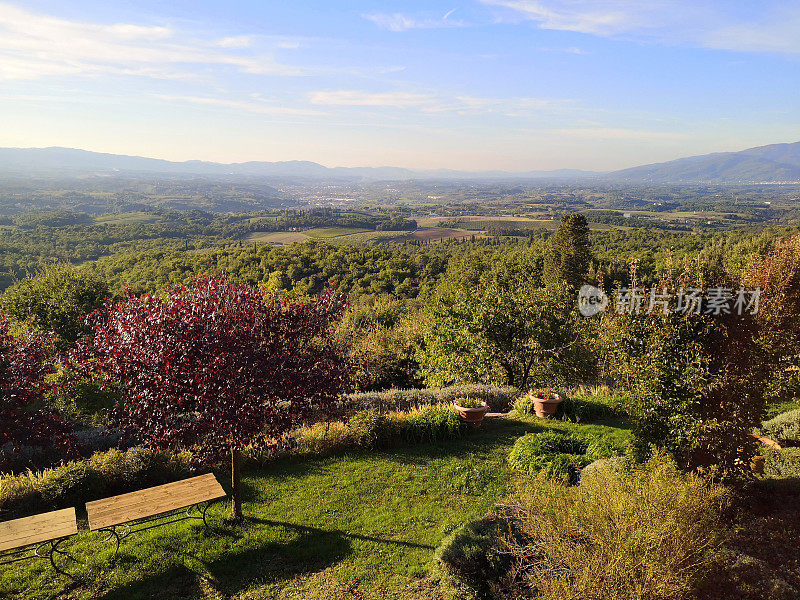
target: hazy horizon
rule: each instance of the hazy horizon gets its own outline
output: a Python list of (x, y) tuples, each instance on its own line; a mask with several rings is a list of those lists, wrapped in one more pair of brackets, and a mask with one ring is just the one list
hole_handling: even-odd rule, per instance
[(301, 4), (242, 2), (232, 6), (206, 1), (161, 3), (145, 0), (135, 4), (81, 0), (61, 6), (41, 0), (0, 3), (0, 114), (4, 115), (0, 147), (64, 147), (177, 161), (200, 160), (224, 163), (302, 160), (329, 166), (393, 166), (411, 169), (499, 170), (515, 172), (564, 169), (607, 171), (704, 154), (800, 140), (800, 36), (800, 6), (774, 0), (751, 6), (719, 2), (603, 0), (477, 0), (466, 2), (310, 2)]

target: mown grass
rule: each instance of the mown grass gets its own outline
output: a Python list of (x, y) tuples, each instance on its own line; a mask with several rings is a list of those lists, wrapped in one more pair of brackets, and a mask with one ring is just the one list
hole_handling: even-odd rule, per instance
[(518, 436), (547, 427), (597, 431), (626, 438), (626, 430), (605, 425), (580, 425), (530, 419), (490, 419), (465, 438), (443, 444), (429, 444), (384, 451), (348, 451), (335, 457), (288, 457), (247, 473), (244, 481), (246, 521), (240, 525), (227, 525), (223, 508), (212, 508), (214, 528), (208, 535), (194, 522), (182, 522), (134, 535), (124, 542), (116, 567), (109, 564), (112, 547), (97, 534), (83, 533), (65, 547), (84, 563), (70, 567), (77, 580), (73, 581), (55, 575), (45, 560), (0, 568), (0, 597), (17, 599), (64, 598), (144, 599), (209, 598), (259, 599), (356, 598), (440, 598), (440, 592), (427, 579), (434, 549), (444, 537), (461, 524), (484, 515), (496, 501), (515, 489), (515, 477), (507, 466), (507, 454)]

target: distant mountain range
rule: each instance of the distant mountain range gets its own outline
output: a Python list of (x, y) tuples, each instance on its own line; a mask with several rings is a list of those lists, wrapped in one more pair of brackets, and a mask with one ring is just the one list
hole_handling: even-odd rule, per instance
[(788, 144), (775, 144), (741, 151), (703, 155), (605, 173), (565, 169), (552, 171), (509, 172), (501, 171), (414, 170), (395, 167), (328, 167), (309, 161), (264, 162), (260, 161), (227, 164), (194, 160), (178, 162), (142, 157), (100, 153), (68, 148), (0, 148), (0, 176), (61, 176), (129, 174), (163, 174), (193, 176), (247, 176), (277, 178), (383, 180), (435, 179), (462, 180), (519, 180), (530, 179), (615, 181), (646, 183), (706, 183), (723, 184), (800, 182), (800, 142)]
[(657, 183), (705, 183), (728, 184), (757, 183), (800, 183), (800, 142), (762, 146), (737, 152), (716, 153), (679, 159), (667, 162), (641, 166), (613, 172), (606, 175), (616, 180)]
[(537, 171), (524, 173), (497, 171), (469, 172), (442, 169), (434, 170), (414, 170), (396, 167), (340, 167), (330, 168), (311, 161), (292, 161), (270, 162), (256, 161), (227, 164), (194, 160), (178, 162), (143, 157), (100, 153), (69, 148), (52, 147), (48, 148), (0, 148), (0, 175), (42, 175), (49, 176), (129, 174), (159, 174), (213, 176), (227, 176), (231, 175), (282, 178), (382, 180), (439, 179), (495, 179), (572, 178), (596, 175), (592, 172), (576, 170)]

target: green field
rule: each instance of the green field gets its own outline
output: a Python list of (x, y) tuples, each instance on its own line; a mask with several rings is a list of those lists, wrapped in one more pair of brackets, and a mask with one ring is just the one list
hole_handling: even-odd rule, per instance
[(311, 237), (316, 238), (326, 239), (363, 233), (370, 232), (372, 231), (368, 229), (358, 228), (332, 227), (325, 227), (321, 228), (315, 228), (304, 230), (303, 233)]

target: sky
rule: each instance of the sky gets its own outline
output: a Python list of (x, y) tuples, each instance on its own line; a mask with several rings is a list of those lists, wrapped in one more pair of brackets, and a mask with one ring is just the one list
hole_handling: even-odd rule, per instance
[(611, 170), (698, 154), (800, 140), (800, 2), (767, 0), (506, 0), (365, 2), (360, 0), (246, 1), (164, 0), (33, 0), (19, 2), (0, 0), (0, 147), (61, 146), (177, 160), (199, 159), (223, 162), (309, 160), (329, 166), (382, 166), (523, 171), (561, 169)]

